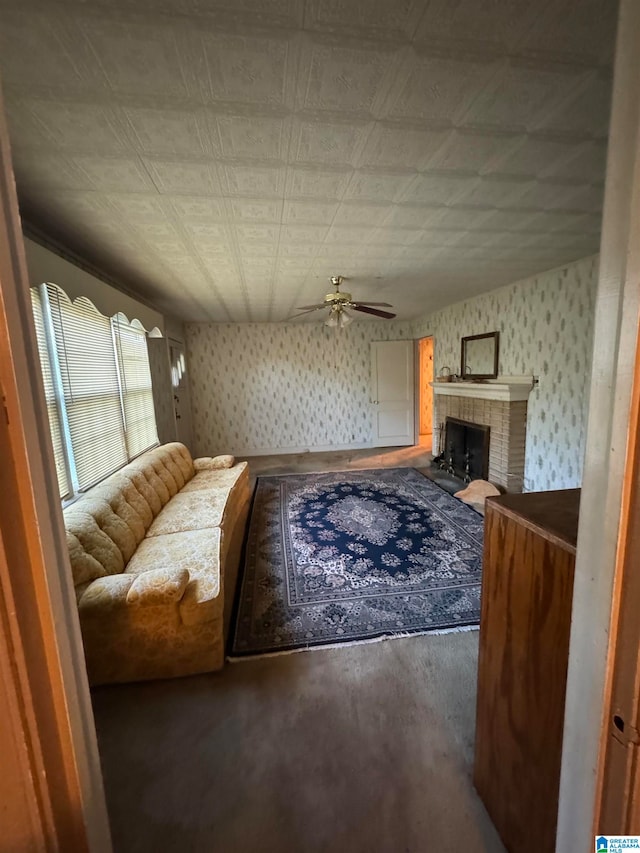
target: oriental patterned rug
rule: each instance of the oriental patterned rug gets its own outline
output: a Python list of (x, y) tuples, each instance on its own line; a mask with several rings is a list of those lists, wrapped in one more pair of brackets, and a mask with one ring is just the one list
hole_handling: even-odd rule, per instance
[(330, 473), (258, 477), (249, 527), (243, 576), (241, 580), (230, 657), (299, 649), (311, 646), (369, 640), (388, 635), (405, 635), (472, 625), (479, 622), (483, 518), (411, 467)]

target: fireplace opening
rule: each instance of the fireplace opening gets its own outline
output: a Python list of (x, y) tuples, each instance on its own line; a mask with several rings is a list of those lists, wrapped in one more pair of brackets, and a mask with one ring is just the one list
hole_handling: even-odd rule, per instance
[(466, 482), (476, 479), (488, 480), (489, 456), (489, 443), (490, 427), (447, 416), (445, 424), (445, 442), (442, 462), (447, 473), (461, 478)]

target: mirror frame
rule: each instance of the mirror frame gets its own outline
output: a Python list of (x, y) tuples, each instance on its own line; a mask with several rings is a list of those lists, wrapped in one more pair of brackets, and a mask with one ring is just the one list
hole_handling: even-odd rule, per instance
[[(461, 338), (461, 378), (470, 380), (479, 379), (495, 379), (498, 375), (499, 353), (499, 331), (486, 333), (469, 336)], [(493, 372), (481, 374), (469, 373), (466, 370), (466, 346), (468, 342), (488, 338), (494, 338), (494, 361)]]

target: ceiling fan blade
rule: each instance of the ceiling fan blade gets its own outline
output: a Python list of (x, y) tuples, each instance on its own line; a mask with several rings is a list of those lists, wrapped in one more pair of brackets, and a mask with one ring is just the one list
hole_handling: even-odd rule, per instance
[(322, 308), (328, 307), (327, 303), (320, 303), (318, 304), (306, 306), (300, 306), (299, 305), (298, 310), (302, 311), (309, 310), (314, 310)]
[(372, 308), (359, 304), (354, 304), (350, 306), (353, 310), (369, 314), (387, 319), (392, 319), (396, 317), (396, 314)]
[(358, 300), (360, 301), (350, 303), (352, 306), (355, 305), (376, 306), (379, 307), (394, 307), (390, 304), (385, 302), (372, 302), (362, 301)]
[(285, 318), (285, 322), (291, 320), (295, 319), (306, 314), (311, 313), (315, 311), (325, 307), (324, 305), (320, 305), (315, 307), (307, 309), (295, 314)]

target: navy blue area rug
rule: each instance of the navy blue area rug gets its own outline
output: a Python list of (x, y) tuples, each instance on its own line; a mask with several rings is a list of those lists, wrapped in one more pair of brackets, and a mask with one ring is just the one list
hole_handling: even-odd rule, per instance
[(386, 635), (403, 635), (477, 624), (479, 620), (483, 517), (410, 467), (329, 473), (258, 477), (249, 527), (244, 569), (239, 592), (231, 656), (254, 655), (319, 645), (369, 640)]

